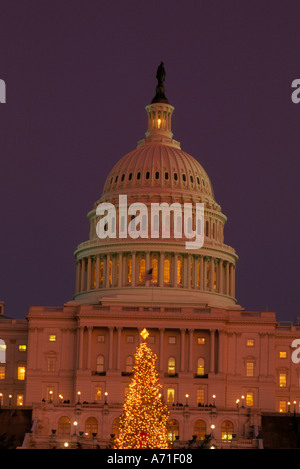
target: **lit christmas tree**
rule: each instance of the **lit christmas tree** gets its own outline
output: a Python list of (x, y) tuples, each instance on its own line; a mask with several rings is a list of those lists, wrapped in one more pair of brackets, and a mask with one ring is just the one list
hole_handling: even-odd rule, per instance
[(119, 436), (115, 440), (115, 448), (120, 449), (168, 449), (167, 429), (168, 410), (162, 399), (162, 387), (159, 383), (158, 373), (155, 366), (157, 357), (147, 345), (145, 341), (149, 334), (145, 328), (141, 334), (144, 340), (136, 350), (135, 357), (134, 373), (127, 393), (119, 426)]

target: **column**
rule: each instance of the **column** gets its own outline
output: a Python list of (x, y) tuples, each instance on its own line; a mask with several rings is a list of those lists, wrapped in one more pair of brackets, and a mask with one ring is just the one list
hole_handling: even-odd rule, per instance
[(113, 339), (114, 327), (109, 327), (109, 354), (108, 369), (111, 370), (113, 369)]
[(95, 288), (98, 289), (99, 289), (100, 281), (100, 255), (97, 255), (96, 262), (96, 271)]
[(81, 370), (83, 366), (83, 342), (84, 330), (83, 326), (80, 326), (78, 329), (78, 369)]
[(107, 253), (106, 260), (106, 288), (109, 288), (110, 284), (110, 253)]
[(229, 263), (227, 260), (225, 268), (225, 294), (228, 295), (229, 295)]
[(160, 252), (159, 265), (159, 286), (162, 287), (163, 287), (164, 281), (164, 253), (162, 252)]
[(191, 287), (191, 261), (192, 257), (191, 259), (191, 255), (192, 254), (188, 253), (187, 260), (187, 288), (190, 289)]
[(180, 367), (180, 371), (183, 372), (184, 372), (185, 366), (185, 329), (181, 329), (181, 344)]
[(194, 331), (193, 329), (189, 329), (189, 364), (188, 369), (191, 373), (193, 370), (193, 335)]
[(218, 373), (222, 373), (223, 372), (224, 356), (224, 332), (223, 330), (219, 330), (218, 333), (219, 338), (218, 351)]
[(134, 252), (132, 252), (132, 273), (131, 286), (135, 286), (136, 274), (136, 253)]
[(210, 372), (213, 373), (215, 372), (215, 330), (213, 329), (211, 330), (210, 331)]
[(123, 255), (121, 251), (119, 254), (119, 262), (118, 279), (118, 287), (122, 287), (123, 283)]
[(219, 259), (219, 267), (218, 271), (219, 285), (219, 293), (223, 294), (223, 263), (222, 259)]
[(81, 270), (81, 261), (77, 261), (76, 268), (76, 292), (77, 294), (80, 290)]
[(204, 290), (204, 259), (202, 255), (200, 257), (200, 273), (199, 286), (200, 290)]
[(121, 350), (121, 339), (122, 327), (117, 327), (117, 370), (120, 370), (120, 366)]
[(88, 334), (87, 351), (87, 363), (86, 365), (88, 370), (92, 369), (91, 368), (91, 357), (92, 339), (92, 332), (93, 328), (94, 327), (90, 326), (88, 328)]
[(87, 285), (86, 290), (90, 290), (91, 288), (91, 281), (92, 265), (92, 257), (90, 256), (88, 257), (87, 274)]
[(215, 266), (214, 258), (212, 257), (211, 256), (210, 263), (210, 291), (213, 292), (214, 292), (214, 282)]
[(159, 347), (159, 371), (163, 372), (163, 352), (164, 332), (164, 328), (160, 328), (159, 330), (160, 334)]
[(173, 263), (174, 261), (173, 270), (173, 287), (177, 288), (177, 274), (178, 258), (178, 254), (176, 253), (174, 253), (174, 259)]
[[(146, 275), (150, 268), (150, 252), (146, 252), (146, 256), (145, 269), (145, 273)], [(145, 283), (146, 286), (149, 286), (149, 280), (146, 280)]]
[(80, 291), (84, 291), (85, 289), (85, 258), (82, 258), (81, 261), (81, 282)]

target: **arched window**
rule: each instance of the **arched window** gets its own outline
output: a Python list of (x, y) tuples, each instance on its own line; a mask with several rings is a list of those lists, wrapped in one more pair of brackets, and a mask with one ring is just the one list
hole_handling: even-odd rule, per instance
[(145, 280), (145, 260), (143, 257), (141, 260), (140, 258), (139, 267), (139, 282), (144, 282)]
[(168, 360), (168, 374), (171, 375), (175, 375), (176, 371), (175, 363), (175, 359), (174, 357), (170, 357)]
[(167, 430), (168, 440), (170, 441), (174, 441), (179, 435), (179, 424), (177, 420), (173, 419), (172, 419), (167, 422)]
[(102, 355), (98, 355), (97, 358), (96, 368), (97, 372), (104, 372), (104, 356)]
[(224, 420), (221, 426), (221, 438), (224, 440), (231, 440), (234, 429), (233, 424), (231, 421), (227, 420)]
[(169, 283), (170, 281), (170, 261), (169, 259), (165, 259), (164, 262), (164, 283)]
[(6, 363), (6, 345), (4, 340), (2, 339), (0, 339), (0, 363)]
[(152, 279), (153, 283), (157, 283), (158, 281), (158, 261), (155, 257), (153, 260), (152, 258)]
[(197, 375), (199, 376), (203, 376), (205, 374), (204, 367), (204, 359), (202, 358), (198, 358), (197, 365)]
[(133, 367), (134, 361), (132, 356), (127, 356), (126, 361), (126, 371), (127, 373), (131, 373), (133, 371)]
[(70, 435), (71, 431), (71, 422), (69, 418), (65, 416), (64, 416), (60, 418), (58, 422), (58, 434), (62, 436), (66, 435)]
[(181, 285), (182, 284), (183, 274), (183, 263), (181, 259), (178, 259), (177, 266), (177, 284)]
[(97, 419), (93, 417), (90, 417), (86, 420), (85, 425), (85, 434), (88, 438), (92, 438), (93, 434), (97, 434), (98, 430), (98, 424)]
[(202, 420), (197, 420), (194, 425), (194, 430), (193, 435), (195, 435), (197, 440), (203, 440), (205, 439), (206, 429), (206, 422)]

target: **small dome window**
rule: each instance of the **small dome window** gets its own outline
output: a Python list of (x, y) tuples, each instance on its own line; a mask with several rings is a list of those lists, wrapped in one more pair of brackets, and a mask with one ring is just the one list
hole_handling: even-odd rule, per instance
[(159, 173), (157, 170), (155, 173), (155, 178), (158, 179), (159, 179)]
[(185, 183), (186, 180), (186, 175), (184, 174), (182, 174), (182, 178)]
[(139, 171), (137, 174), (137, 179), (139, 180), (141, 176), (141, 174)]
[(121, 179), (121, 181), (124, 181), (125, 174), (123, 172)]
[(168, 172), (165, 172), (165, 179), (168, 180), (169, 176)]
[(203, 186), (205, 186), (205, 182), (203, 178), (202, 179)]
[(174, 180), (177, 181), (178, 179), (178, 175), (175, 171), (174, 176)]
[(146, 173), (146, 179), (149, 179), (150, 177), (150, 173), (148, 170)]
[(132, 173), (130, 173), (128, 179), (131, 180), (132, 178)]
[(194, 176), (190, 175), (190, 182), (193, 183), (194, 182), (193, 177)]
[(200, 185), (200, 181), (198, 175), (197, 177), (197, 181), (198, 185)]
[(115, 179), (115, 182), (119, 181), (118, 180), (118, 174)]

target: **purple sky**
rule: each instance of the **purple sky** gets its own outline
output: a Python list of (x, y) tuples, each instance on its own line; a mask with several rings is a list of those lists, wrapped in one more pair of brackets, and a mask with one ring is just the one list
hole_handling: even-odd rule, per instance
[(0, 205), (1, 213), (0, 240), (0, 299), (5, 301), (5, 315), (21, 318), (27, 314), (30, 305), (60, 305), (73, 298), (75, 283), (74, 251), (79, 243), (88, 239), (89, 229), (86, 214), (100, 196), (109, 170), (125, 154), (135, 148), (138, 140), (144, 137), (147, 122), (145, 108), (154, 96), (156, 67), (164, 60), (166, 70), (166, 94), (175, 110), (171, 124), (175, 139), (180, 141), (182, 149), (198, 159), (211, 179), (217, 201), (228, 218), (225, 230), (225, 242), (235, 248), (239, 256), (236, 291), (239, 304), (249, 310), (275, 310), (278, 319), (295, 321), (300, 314), (299, 297), (300, 262), (299, 255), (299, 191), (300, 106), (291, 102), (291, 82), (300, 76), (300, 2), (287, 0), (153, 1), (51, 0), (0, 0), (0, 78), (6, 81), (8, 102), (0, 107)]

